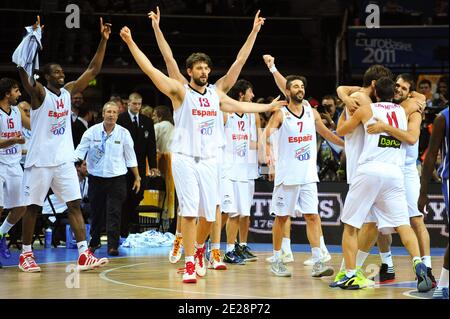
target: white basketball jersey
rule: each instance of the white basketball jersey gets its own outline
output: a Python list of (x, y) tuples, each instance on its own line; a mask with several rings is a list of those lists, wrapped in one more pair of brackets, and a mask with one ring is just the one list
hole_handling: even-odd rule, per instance
[(28, 147), (28, 151), (25, 163), (25, 167), (29, 167), (33, 166), (40, 167), (49, 167), (58, 166), (67, 162), (73, 161), (74, 147), (72, 138), (71, 121), (71, 102), (70, 93), (64, 88), (60, 88), (60, 94), (58, 95), (45, 88), (46, 95), (42, 105), (36, 110), (31, 109), (31, 127), (32, 133)]
[[(364, 128), (362, 124), (360, 124), (350, 133), (345, 136), (345, 146), (344, 146), (346, 158), (346, 167), (347, 183), (351, 184), (355, 176), (358, 165), (358, 163), (364, 144), (364, 137), (365, 133)], [(351, 116), (347, 109), (345, 109), (346, 116), (347, 121)]]
[(220, 121), (222, 114), (220, 111), (220, 100), (214, 85), (208, 85), (204, 93), (202, 94), (193, 89), (187, 84), (185, 84), (186, 94), (182, 104), (174, 113), (175, 129), (170, 151), (194, 157), (205, 158), (217, 157), (218, 148), (223, 141), (223, 135), (220, 130), (223, 130), (223, 117)]
[(414, 165), (415, 167), (419, 154), (419, 141), (418, 141), (413, 145), (405, 144), (406, 154), (405, 166), (406, 165)]
[(279, 129), (277, 145), (278, 149), (275, 171), (275, 186), (282, 183), (285, 185), (300, 185), (319, 181), (316, 168), (317, 156), (316, 133), (315, 120), (313, 110), (307, 101), (303, 101), (303, 112), (299, 117), (294, 114), (286, 107), (281, 109), (283, 116), (283, 121)]
[[(2, 109), (0, 107), (0, 139), (7, 140), (12, 138), (16, 138), (21, 136), (22, 126), (20, 109), (16, 106), (11, 106), (10, 113), (8, 114)], [(15, 144), (5, 148), (0, 148), (0, 163), (8, 165), (15, 165), (20, 163), (22, 148), (20, 144)]]
[(236, 181), (248, 181), (249, 171), (249, 164), (250, 138), (251, 129), (250, 124), (250, 114), (245, 114), (239, 115), (235, 113), (228, 115), (226, 126), (225, 124), (225, 132), (226, 140), (225, 155), (223, 167), (224, 173), (224, 177)]
[[(379, 164), (380, 174), (385, 173), (392, 174), (393, 177), (400, 177), (398, 173), (400, 173), (405, 163), (406, 153), (405, 145), (395, 138), (385, 133), (378, 134), (364, 134), (364, 146), (360, 157), (359, 164), (360, 165), (371, 162)], [(407, 130), (408, 125), (406, 115), (404, 109), (399, 105), (388, 102), (384, 102), (382, 103), (372, 103), (371, 107), (373, 115), (371, 119), (364, 124), (365, 131), (368, 125), (375, 122), (375, 117), (401, 130)], [(400, 169), (390, 172), (381, 172), (382, 168), (388, 166), (392, 167), (394, 166)]]
[[(258, 164), (258, 153), (257, 149), (250, 149), (249, 152), (249, 161), (248, 178), (251, 179), (256, 179), (259, 177)], [(250, 129), (250, 138), (251, 142), (253, 142), (257, 143), (258, 141), (258, 134), (256, 124), (256, 116), (260, 116), (253, 113), (249, 113)]]

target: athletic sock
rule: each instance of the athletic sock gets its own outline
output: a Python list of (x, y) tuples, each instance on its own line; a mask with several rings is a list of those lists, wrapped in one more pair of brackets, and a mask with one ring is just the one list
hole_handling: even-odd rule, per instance
[(241, 242), (240, 245), (242, 247), (247, 246), (247, 243), (245, 242)]
[(369, 254), (370, 253), (359, 250), (358, 251), (356, 258), (356, 268), (361, 267), (363, 266), (365, 261), (369, 255)]
[(347, 278), (351, 278), (351, 277), (355, 276), (356, 272), (356, 269), (350, 269), (346, 271), (346, 276)]
[(274, 261), (277, 261), (281, 259), (281, 250), (273, 250), (274, 257)]
[(423, 256), (422, 259), (423, 263), (429, 268), (432, 268), (431, 257), (432, 256)]
[(320, 261), (321, 257), (321, 249), (319, 247), (315, 247), (311, 249), (312, 253), (312, 261), (315, 263)]
[(194, 256), (185, 256), (185, 264), (189, 262), (195, 263), (195, 261)]
[(179, 238), (182, 238), (182, 233), (180, 232), (176, 232), (175, 236)]
[(392, 273), (395, 272), (394, 266), (393, 263), (392, 255), (391, 251), (384, 253), (380, 252), (380, 256), (382, 261), (382, 263), (387, 264), (388, 268), (388, 273)]
[(282, 243), (281, 248), (284, 253), (286, 253), (286, 254), (291, 252), (291, 246), (290, 248), (291, 239), (289, 238), (283, 237), (282, 239)]
[(22, 253), (25, 253), (32, 252), (32, 246), (30, 245), (22, 245)]
[(226, 249), (226, 253), (228, 253), (234, 250), (234, 244), (227, 244)]
[(220, 243), (212, 243), (211, 246), (211, 250), (218, 249), (216, 250), (220, 250)]
[(0, 227), (0, 235), (6, 235), (9, 231), (14, 225), (15, 224), (10, 224), (7, 220), (6, 218), (5, 220), (1, 226)]
[(77, 244), (79, 255), (80, 255), (87, 251), (88, 249), (87, 241), (79, 241), (81, 242), (77, 242)]
[(326, 246), (324, 241), (324, 237), (322, 236), (320, 236), (320, 247), (323, 252), (328, 253), (329, 253), (329, 252)]

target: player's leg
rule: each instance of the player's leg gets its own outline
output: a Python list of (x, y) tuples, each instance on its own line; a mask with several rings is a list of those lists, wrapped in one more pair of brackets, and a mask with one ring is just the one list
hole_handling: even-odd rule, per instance
[(250, 249), (247, 242), (248, 240), (248, 233), (250, 225), (250, 212), (253, 201), (254, 192), (255, 188), (255, 184), (254, 180), (250, 180), (246, 183), (241, 183), (242, 188), (242, 192), (238, 192), (241, 197), (241, 203), (242, 207), (241, 212), (239, 223), (239, 246), (246, 261), (256, 261), (258, 258)]
[(377, 244), (382, 264), (381, 265), (379, 275), (379, 283), (387, 283), (395, 281), (395, 268), (393, 262), (393, 256), (391, 250), (392, 238), (391, 234), (381, 234), (381, 232), (378, 236)]
[(181, 221), (182, 219), (179, 213), (180, 212), (180, 208), (178, 206), (177, 213), (177, 220), (175, 238), (171, 249), (169, 253), (169, 262), (172, 263), (176, 263), (181, 259), (183, 247), (183, 239), (181, 229)]

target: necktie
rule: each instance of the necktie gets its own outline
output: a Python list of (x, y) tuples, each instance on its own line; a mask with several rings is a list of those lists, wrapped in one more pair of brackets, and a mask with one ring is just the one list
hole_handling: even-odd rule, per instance
[(133, 125), (134, 129), (134, 133), (136, 137), (138, 133), (138, 126), (137, 117), (138, 116), (134, 115)]

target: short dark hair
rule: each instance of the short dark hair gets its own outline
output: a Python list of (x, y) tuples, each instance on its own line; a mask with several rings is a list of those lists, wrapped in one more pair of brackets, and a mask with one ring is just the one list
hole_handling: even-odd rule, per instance
[(399, 74), (396, 78), (396, 81), (401, 78), (402, 79), (406, 82), (410, 84), (410, 87), (409, 92), (414, 91), (416, 90), (415, 83), (414, 79), (411, 74), (407, 73), (401, 73), (403, 74)]
[(303, 83), (306, 90), (307, 85), (307, 81), (305, 77), (304, 76), (296, 75), (290, 75), (286, 77), (286, 89), (290, 89), (291, 86), (293, 81), (297, 80), (301, 80)]
[(45, 64), (41, 69), (41, 71), (40, 69), (42, 75), (44, 76), (46, 75), (50, 75), (51, 73), (52, 66), (57, 65), (59, 66), (59, 64), (54, 62), (52, 62)]
[(253, 91), (253, 85), (248, 81), (244, 79), (239, 79), (235, 84), (230, 90), (227, 95), (236, 100), (240, 99), (239, 98), (239, 93), (245, 94), (245, 93), (250, 87)]
[(380, 77), (376, 82), (375, 87), (376, 95), (382, 102), (386, 101), (392, 101), (395, 91), (395, 82), (389, 77)]
[(211, 67), (212, 69), (212, 63), (211, 59), (207, 54), (199, 52), (195, 53), (193, 53), (187, 58), (186, 63), (186, 68), (191, 70), (195, 63), (202, 62), (206, 63), (210, 69)]
[(14, 88), (18, 88), (19, 86), (18, 82), (16, 80), (9, 78), (4, 77), (6, 78), (0, 78), (0, 99), (1, 99), (5, 98), (6, 94), (12, 92), (10, 91)]
[(329, 95), (331, 94), (327, 95), (326, 95), (322, 97), (322, 100), (328, 99), (326, 100), (333, 100), (335, 105), (337, 104), (336, 97), (333, 95)]
[(165, 105), (161, 105), (156, 107), (155, 107), (153, 111), (156, 112), (157, 116), (160, 117), (161, 117), (161, 121), (167, 121), (173, 124), (174, 124), (173, 116), (171, 112), (170, 108)]
[(363, 87), (368, 87), (371, 85), (372, 81), (376, 81), (382, 77), (388, 77), (392, 79), (393, 75), (391, 71), (387, 68), (381, 65), (376, 64), (369, 67), (364, 74), (363, 79)]
[(422, 79), (418, 84), (419, 88), (420, 86), (420, 85), (424, 83), (429, 85), (431, 89), (432, 85), (432, 82), (428, 79)]

